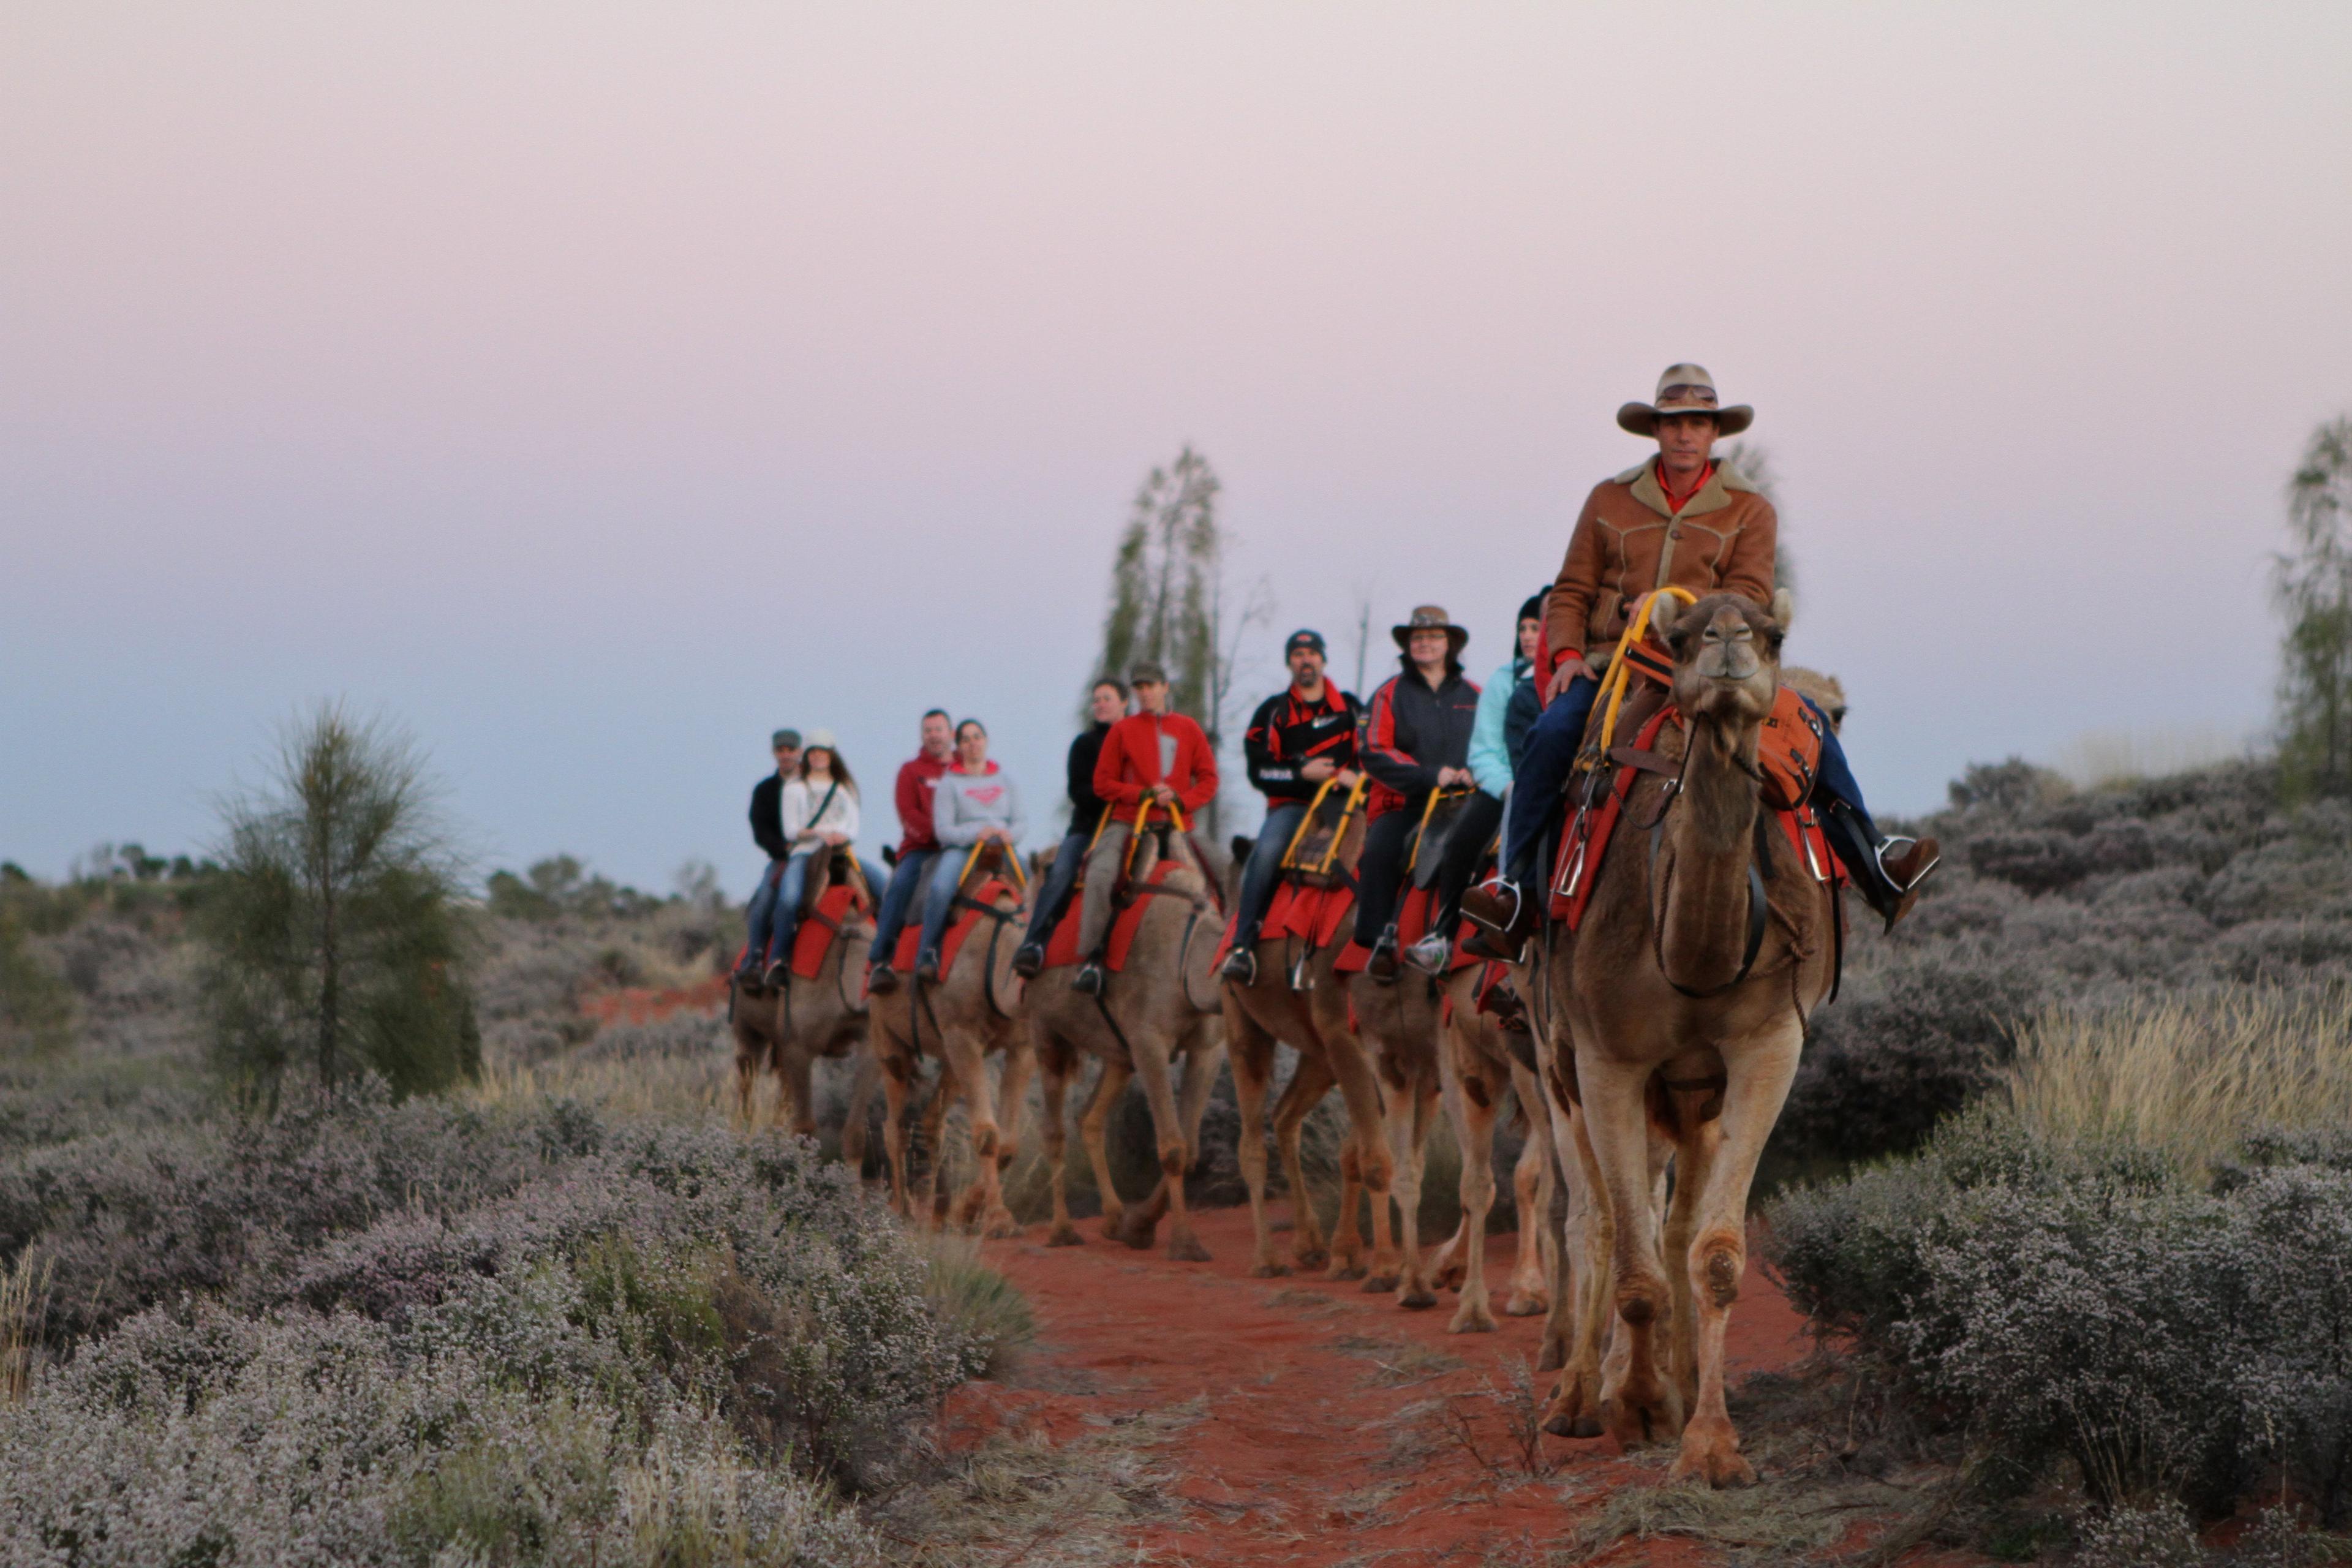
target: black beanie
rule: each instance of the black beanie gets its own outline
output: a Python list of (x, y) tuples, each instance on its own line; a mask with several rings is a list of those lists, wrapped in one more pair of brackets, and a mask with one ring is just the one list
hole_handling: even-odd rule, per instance
[(1549, 586), (1524, 601), (1517, 620), (1544, 619), (1545, 601), (1550, 590)]

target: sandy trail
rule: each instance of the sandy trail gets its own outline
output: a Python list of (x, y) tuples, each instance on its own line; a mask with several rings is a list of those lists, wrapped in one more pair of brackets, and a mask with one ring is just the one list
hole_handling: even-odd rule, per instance
[[(1024, 1239), (990, 1244), (984, 1255), (1024, 1290), (1038, 1318), (1041, 1342), (1015, 1386), (975, 1385), (950, 1409), (955, 1441), (1001, 1428), (1041, 1430), (1055, 1441), (1193, 1401), (1202, 1414), (1159, 1451), (1181, 1476), (1171, 1490), (1191, 1507), (1135, 1533), (1135, 1561), (1179, 1565), (1295, 1565), (1544, 1563), (1570, 1547), (1577, 1524), (1614, 1489), (1664, 1479), (1663, 1451), (1628, 1459), (1610, 1439), (1539, 1441), (1557, 1474), (1530, 1476), (1493, 1394), (1538, 1354), (1541, 1318), (1503, 1319), (1496, 1334), (1448, 1335), (1452, 1294), (1435, 1310), (1404, 1312), (1386, 1295), (1313, 1277), (1253, 1280), (1248, 1211), (1235, 1208), (1199, 1214), (1199, 1231), (1216, 1261), (1180, 1265), (1101, 1239), (1090, 1220), (1084, 1247), (1045, 1248), (1039, 1226)], [(1800, 1318), (1752, 1266), (1731, 1333), (1733, 1373), (1791, 1364), (1804, 1353)], [(1590, 1560), (1604, 1563), (1696, 1564), (1722, 1560), (1696, 1542), (1626, 1541)], [(1511, 1261), (1510, 1237), (1492, 1238), (1489, 1266), (1498, 1312)]]

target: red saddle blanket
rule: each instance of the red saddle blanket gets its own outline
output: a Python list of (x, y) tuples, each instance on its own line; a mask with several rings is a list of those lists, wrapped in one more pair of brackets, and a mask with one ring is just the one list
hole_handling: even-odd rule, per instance
[[(1347, 886), (1309, 887), (1286, 881), (1277, 885), (1260, 929), (1260, 940), (1293, 940), (1305, 942), (1311, 952), (1332, 944), (1354, 909), (1355, 890)], [(1213, 963), (1221, 966), (1230, 951), (1239, 911), (1235, 910), (1228, 920)]]
[[(1435, 899), (1434, 889), (1415, 887), (1405, 892), (1397, 920), (1399, 950), (1410, 947), (1428, 934), (1431, 908)], [(1362, 971), (1369, 963), (1370, 950), (1351, 940), (1335, 962), (1336, 972), (1345, 974)], [(1462, 950), (1461, 942), (1474, 929), (1465, 920), (1456, 931), (1453, 960), (1448, 966), (1449, 973), (1481, 962)]]
[(870, 912), (864, 896), (853, 886), (838, 884), (821, 892), (815, 910), (803, 919), (795, 933), (790, 968), (792, 974), (806, 979), (817, 975), (847, 916), (852, 912), (862, 914)]
[[(1138, 895), (1118, 914), (1111, 930), (1106, 958), (1107, 967), (1113, 972), (1123, 971), (1147, 909), (1158, 895)], [(1056, 926), (1047, 944), (1045, 964), (1047, 968), (1076, 965), (1083, 960), (1078, 947), (1082, 897), (1073, 895), (1066, 912)], [(1157, 885), (1179, 868), (1181, 862), (1167, 858), (1155, 862), (1147, 883)]]
[[(1609, 788), (1597, 805), (1576, 810), (1563, 833), (1550, 886), (1549, 913), (1573, 931), (1579, 927), (1624, 806), (1642, 770), (1621, 763)], [(1842, 886), (1847, 876), (1831, 852), (1819, 821), (1809, 803), (1773, 811), (1802, 865), (1818, 880)], [(1652, 752), (1666, 723), (1680, 721), (1677, 711), (1670, 706), (1650, 718), (1633, 743), (1637, 751)], [(1801, 701), (1785, 687), (1780, 695), (1793, 702)]]
[[(943, 933), (940, 955), (940, 973), (944, 976), (952, 970), (962, 943), (984, 917), (981, 909), (965, 908), (959, 910)], [(919, 954), (920, 925), (911, 921), (900, 931), (891, 965), (902, 973), (911, 974)], [(1014, 889), (1000, 878), (989, 877), (969, 896), (975, 904), (991, 905), (1001, 897), (1018, 897)]]

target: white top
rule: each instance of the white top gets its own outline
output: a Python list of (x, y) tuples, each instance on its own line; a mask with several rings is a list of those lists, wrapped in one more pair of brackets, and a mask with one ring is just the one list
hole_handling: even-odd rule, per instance
[[(853, 840), (858, 832), (860, 818), (858, 800), (854, 786), (845, 784), (834, 790), (834, 781), (815, 782), (796, 776), (784, 783), (780, 805), (782, 826), (786, 839), (796, 847), (803, 833), (835, 831)], [(829, 790), (833, 790), (832, 800), (825, 806), (821, 819), (812, 820), (812, 816)]]

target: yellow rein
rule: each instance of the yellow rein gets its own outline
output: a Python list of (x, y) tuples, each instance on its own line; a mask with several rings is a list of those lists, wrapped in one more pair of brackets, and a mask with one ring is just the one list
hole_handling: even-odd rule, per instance
[(1696, 595), (1688, 590), (1670, 584), (1644, 598), (1639, 610), (1618, 640), (1608, 675), (1602, 679), (1607, 702), (1596, 753), (1604, 759), (1613, 743), (1614, 730), (1622, 702), (1633, 673), (1624, 655), (1646, 636), (1655, 608), (1663, 595), (1671, 595), (1686, 606), (1696, 603)]

